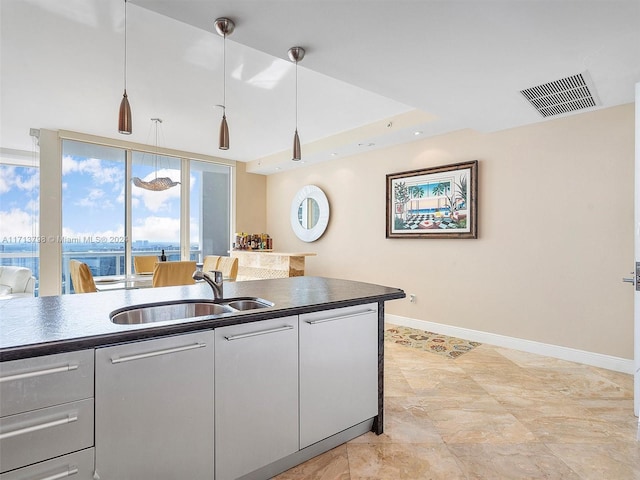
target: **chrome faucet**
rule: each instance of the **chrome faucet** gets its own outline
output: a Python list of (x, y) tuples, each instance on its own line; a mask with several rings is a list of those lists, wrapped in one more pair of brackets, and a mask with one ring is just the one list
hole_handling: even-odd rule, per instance
[(223, 299), (223, 275), (221, 271), (215, 270), (209, 272), (205, 272), (200, 270), (196, 270), (191, 277), (195, 280), (203, 280), (207, 282), (211, 287), (214, 295), (214, 299)]

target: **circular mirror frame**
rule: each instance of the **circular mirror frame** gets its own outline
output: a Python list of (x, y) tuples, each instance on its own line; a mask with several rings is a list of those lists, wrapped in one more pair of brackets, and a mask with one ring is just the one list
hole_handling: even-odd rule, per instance
[[(291, 205), (290, 218), (292, 229), (298, 238), (306, 242), (312, 242), (320, 238), (326, 229), (329, 219), (329, 204), (326, 196), (320, 188), (314, 185), (307, 185), (298, 191), (293, 200)], [(317, 222), (313, 228), (306, 229), (299, 223), (298, 212), (303, 201), (309, 198), (315, 200), (319, 208), (319, 217)]]

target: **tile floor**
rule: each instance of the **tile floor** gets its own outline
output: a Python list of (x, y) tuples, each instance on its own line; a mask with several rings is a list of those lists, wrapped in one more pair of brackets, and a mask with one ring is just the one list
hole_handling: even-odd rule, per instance
[(640, 479), (640, 445), (637, 419), (633, 414), (633, 376), (509, 349), (483, 345), (456, 359), (445, 358), (409, 347), (385, 342), (385, 433), (380, 436), (369, 433), (277, 476), (275, 480), (486, 479), (579, 479), (612, 480)]

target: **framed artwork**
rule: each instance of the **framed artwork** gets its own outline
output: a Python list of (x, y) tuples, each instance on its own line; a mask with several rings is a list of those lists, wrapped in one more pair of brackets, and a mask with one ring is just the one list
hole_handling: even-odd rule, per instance
[(477, 180), (478, 160), (386, 175), (386, 238), (477, 238)]

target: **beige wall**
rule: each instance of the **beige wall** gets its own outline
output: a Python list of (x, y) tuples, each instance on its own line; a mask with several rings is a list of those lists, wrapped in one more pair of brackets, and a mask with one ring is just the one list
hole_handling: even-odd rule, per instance
[[(280, 251), (314, 251), (319, 255), (307, 259), (307, 274), (352, 279), (402, 288), (418, 297), (415, 304), (406, 299), (387, 303), (387, 313), (625, 358), (633, 358), (633, 288), (620, 280), (633, 269), (634, 105), (625, 105), (489, 134), (462, 131), (267, 177), (266, 227)], [(385, 174), (464, 161), (479, 159), (479, 239), (385, 239)], [(331, 215), (327, 233), (315, 243), (306, 244), (295, 237), (289, 225), (290, 201), (305, 183), (321, 186), (330, 201)]]
[(268, 233), (266, 219), (266, 177), (262, 175), (246, 173), (245, 163), (240, 162), (236, 162), (236, 232), (255, 233)]

